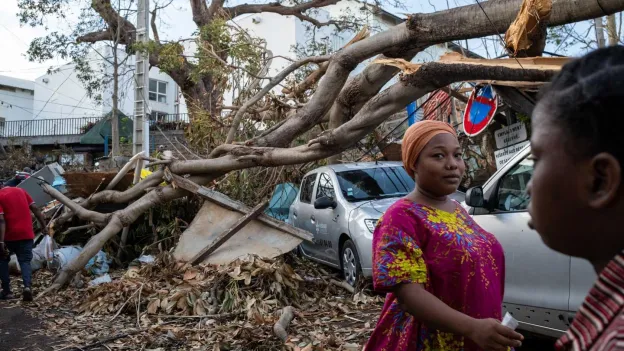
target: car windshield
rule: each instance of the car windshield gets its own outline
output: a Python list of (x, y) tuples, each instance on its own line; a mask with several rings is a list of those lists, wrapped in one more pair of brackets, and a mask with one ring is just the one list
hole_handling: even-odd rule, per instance
[(350, 202), (356, 202), (379, 199), (406, 196), (414, 187), (414, 180), (410, 178), (405, 169), (401, 166), (396, 166), (392, 167), (380, 167), (365, 169), (361, 169), (336, 172), (341, 192), (346, 200)]

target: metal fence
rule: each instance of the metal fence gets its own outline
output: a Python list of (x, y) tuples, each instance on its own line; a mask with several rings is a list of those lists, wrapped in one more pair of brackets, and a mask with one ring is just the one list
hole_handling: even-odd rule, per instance
[(45, 136), (68, 135), (81, 135), (93, 125), (104, 117), (86, 117), (84, 118), (43, 119), (7, 121), (0, 125), (0, 137), (26, 137)]
[(188, 113), (175, 114), (169, 114), (153, 113), (149, 115), (150, 130), (177, 130), (182, 129), (190, 122), (190, 118)]
[[(69, 135), (79, 135), (83, 134), (104, 117), (85, 117), (83, 118), (41, 119), (12, 121), (0, 122), (0, 137), (25, 137), (46, 136)], [(162, 130), (175, 130), (182, 129), (190, 122), (189, 113), (177, 114), (162, 114), (158, 113), (149, 115), (150, 130), (156, 130), (159, 128)]]

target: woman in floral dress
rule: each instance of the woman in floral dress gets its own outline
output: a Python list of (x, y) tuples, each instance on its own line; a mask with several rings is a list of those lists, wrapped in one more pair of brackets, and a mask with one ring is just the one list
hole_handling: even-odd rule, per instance
[(504, 286), (504, 254), (501, 246), (493, 235), (480, 228), (462, 207), (447, 196), (457, 190), (465, 169), (460, 147), (454, 129), (446, 123), (435, 121), (421, 121), (408, 129), (403, 140), (402, 153), (405, 170), (416, 179), (417, 189), (390, 207), (379, 221), (373, 237), (373, 282), (376, 290), (388, 292), (379, 321), (366, 347), (367, 351), (474, 350), (504, 350), (520, 346), (523, 336), (500, 324)]

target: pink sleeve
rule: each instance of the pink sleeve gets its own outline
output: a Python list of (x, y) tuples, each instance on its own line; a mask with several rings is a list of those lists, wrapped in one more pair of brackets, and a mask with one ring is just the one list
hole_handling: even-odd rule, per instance
[(376, 291), (389, 291), (398, 284), (411, 283), (425, 284), (428, 280), (428, 271), (422, 251), (422, 237), (426, 234), (426, 230), (414, 216), (410, 216), (406, 206), (394, 205), (380, 219), (373, 236), (373, 284)]
[(4, 210), (3, 209), (2, 204), (0, 204), (0, 215), (3, 215), (4, 214)]

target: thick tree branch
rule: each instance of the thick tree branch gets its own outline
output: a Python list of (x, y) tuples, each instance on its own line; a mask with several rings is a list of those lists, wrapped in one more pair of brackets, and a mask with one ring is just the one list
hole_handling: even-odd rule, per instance
[[(483, 8), (476, 4), (428, 14), (417, 14), (410, 17), (408, 21), (355, 44), (338, 52), (331, 60), (326, 74), (309, 103), (292, 118), (288, 119), (281, 127), (265, 137), (248, 142), (247, 145), (267, 146), (271, 145), (285, 146), (298, 135), (310, 129), (322, 119), (332, 106), (352, 69), (359, 63), (378, 54), (387, 53), (391, 57), (399, 57), (403, 53), (437, 43), (482, 37), (505, 32), (516, 16), (523, 0), (499, 0), (480, 3)], [(624, 2), (620, 0), (583, 1), (553, 0), (553, 7), (549, 23), (550, 27), (598, 17), (624, 10)], [(490, 20), (485, 16), (484, 11), (488, 14)], [(442, 27), (439, 23), (446, 23)]]
[(134, 43), (136, 34), (136, 28), (131, 22), (117, 12), (113, 7), (110, 0), (92, 0), (91, 7), (101, 16), (103, 21), (107, 24), (108, 28), (106, 31), (108, 32), (108, 37), (104, 36), (104, 31), (91, 33), (81, 36), (76, 39), (77, 42), (85, 42), (92, 43), (104, 40), (115, 40), (111, 33), (119, 33), (121, 38), (120, 43), (125, 45), (130, 46)]
[(41, 185), (45, 193), (56, 199), (72, 211), (76, 215), (81, 219), (90, 221), (100, 225), (106, 224), (108, 217), (107, 215), (97, 212), (88, 210), (84, 208), (75, 202), (65, 196), (57, 190), (48, 184), (43, 183)]
[(230, 18), (235, 18), (241, 15), (246, 14), (268, 12), (277, 14), (294, 16), (302, 20), (310, 23), (317, 27), (320, 27), (330, 25), (340, 25), (337, 21), (330, 20), (325, 22), (321, 22), (314, 18), (305, 14), (305, 11), (315, 8), (319, 8), (338, 3), (341, 0), (313, 0), (293, 6), (284, 6), (277, 2), (266, 4), (244, 4), (223, 9)]
[(177, 174), (207, 174), (218, 173), (257, 166), (273, 166), (298, 164), (318, 160), (348, 149), (390, 116), (404, 108), (409, 103), (434, 90), (458, 81), (483, 80), (547, 81), (558, 71), (548, 70), (528, 69), (471, 64), (451, 64), (434, 62), (423, 65), (415, 74), (403, 76), (400, 82), (385, 90), (367, 103), (353, 119), (334, 130), (327, 131), (307, 145), (291, 148), (251, 147), (235, 145), (223, 145), (219, 152), (229, 152), (229, 154), (215, 159), (175, 162), (170, 165), (171, 171)]
[[(150, 192), (124, 209), (116, 212), (112, 215), (105, 228), (87, 242), (79, 256), (74, 259), (62, 269), (52, 285), (47, 289), (40, 296), (52, 291), (59, 289), (67, 283), (75, 273), (81, 270), (86, 264), (104, 245), (109, 240), (119, 232), (124, 226), (128, 226), (149, 209), (159, 204), (173, 200), (188, 195), (186, 191), (169, 186), (165, 187), (160, 187)], [(206, 184), (214, 178), (210, 176), (204, 176), (202, 177), (192, 177), (191, 180), (199, 184)]]
[[(124, 203), (128, 203), (144, 195), (147, 190), (158, 185), (162, 182), (163, 172), (161, 169), (151, 174), (134, 186), (124, 191), (105, 190), (94, 194), (90, 197), (81, 203), (72, 202), (83, 209), (89, 210), (94, 208), (98, 205), (104, 203), (114, 203), (119, 204)], [(55, 222), (61, 225), (73, 218), (75, 211), (68, 213), (60, 216)]]
[(265, 86), (253, 97), (249, 100), (237, 111), (235, 115), (225, 143), (230, 144), (234, 139), (241, 121), (248, 108), (259, 101), (272, 89), (289, 75), (297, 69), (309, 63), (322, 63), (330, 59), (329, 54), (324, 56), (318, 56), (305, 58), (293, 63), (277, 75), (272, 78), (269, 83)]
[(191, 7), (193, 19), (197, 26), (201, 27), (209, 23), (210, 18), (208, 14), (208, 9), (206, 4), (207, 0), (190, 0)]
[(76, 41), (78, 43), (95, 43), (101, 41), (112, 41), (114, 38), (112, 33), (107, 29), (102, 31), (94, 32), (83, 35), (77, 38)]

